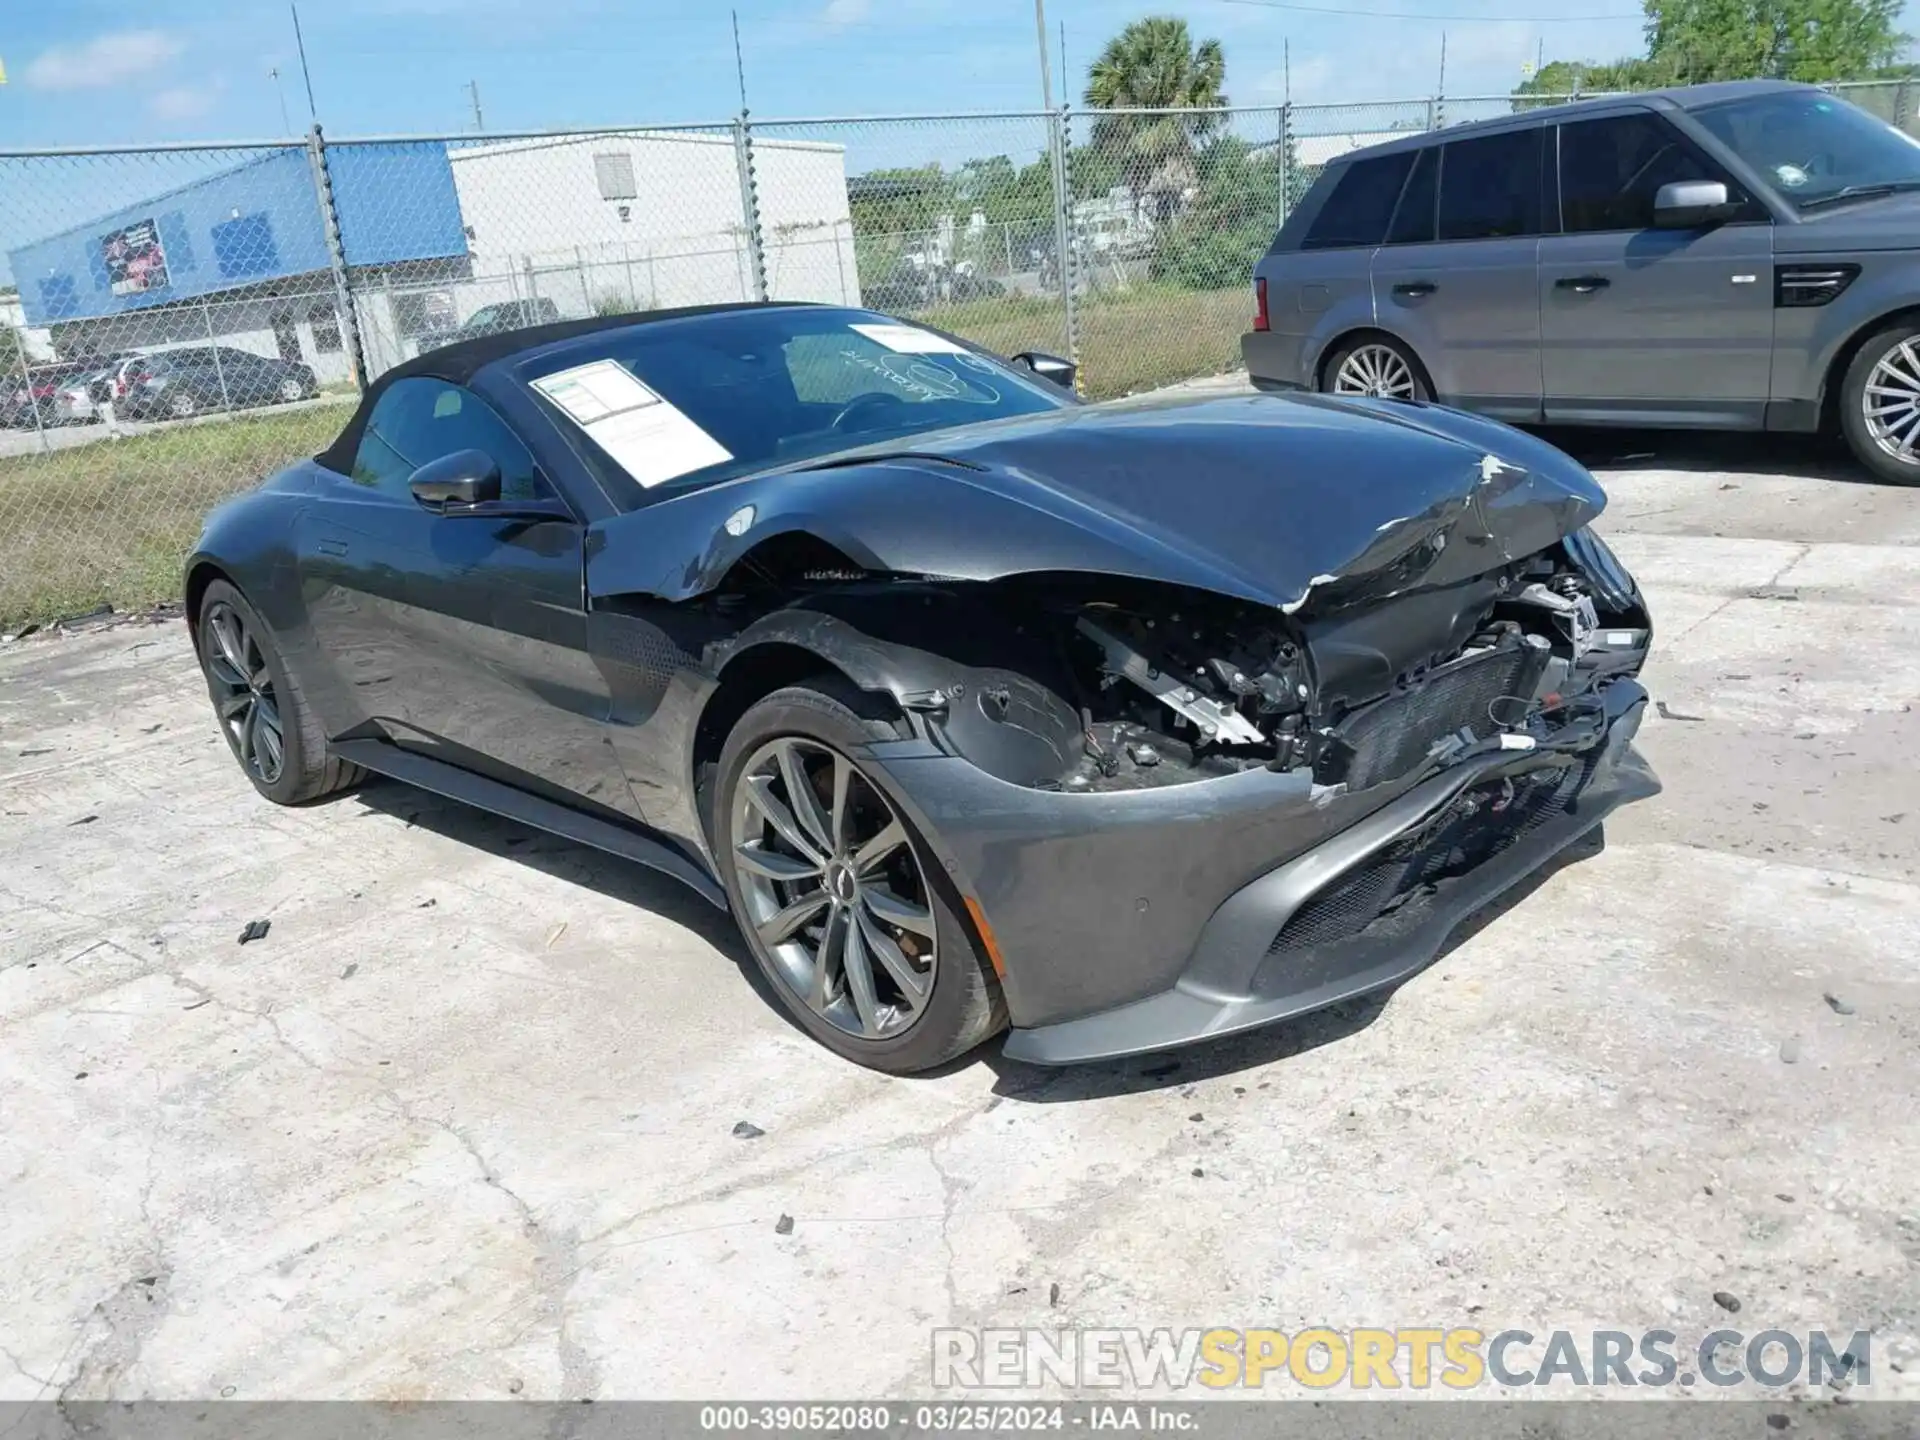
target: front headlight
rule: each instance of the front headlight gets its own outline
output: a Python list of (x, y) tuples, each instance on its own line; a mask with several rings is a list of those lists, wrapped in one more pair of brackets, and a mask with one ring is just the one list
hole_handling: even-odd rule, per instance
[(1569, 557), (1593, 587), (1596, 599), (1606, 608), (1616, 611), (1630, 609), (1638, 600), (1638, 587), (1631, 574), (1606, 543), (1591, 527), (1584, 527), (1565, 537), (1563, 544)]

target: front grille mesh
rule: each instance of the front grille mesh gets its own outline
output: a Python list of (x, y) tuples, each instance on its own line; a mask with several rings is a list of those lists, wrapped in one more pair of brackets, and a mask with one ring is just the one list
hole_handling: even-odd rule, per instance
[(1308, 900), (1283, 924), (1269, 947), (1269, 955), (1328, 945), (1351, 937), (1443, 881), (1463, 875), (1490, 861), (1569, 809), (1591, 775), (1592, 759), (1559, 768), (1536, 771), (1507, 782), (1495, 782), (1467, 789), (1417, 831), (1408, 833)]
[(1499, 727), (1494, 717), (1497, 700), (1514, 695), (1530, 702), (1535, 661), (1532, 651), (1518, 647), (1497, 649), (1440, 670), (1415, 687), (1359, 710), (1335, 729), (1352, 753), (1343, 778), (1350, 790), (1359, 790), (1404, 775), (1425, 760), (1437, 740), (1465, 728), (1478, 740), (1492, 735)]

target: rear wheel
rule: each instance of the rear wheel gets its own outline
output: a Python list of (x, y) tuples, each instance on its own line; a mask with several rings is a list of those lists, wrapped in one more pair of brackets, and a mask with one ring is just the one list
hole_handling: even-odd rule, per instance
[(189, 391), (182, 390), (174, 393), (166, 402), (167, 413), (173, 418), (180, 419), (190, 418), (199, 412), (198, 402)]
[(1909, 321), (1895, 324), (1869, 337), (1851, 362), (1843, 382), (1840, 402), (1842, 431), (1856, 457), (1879, 478), (1901, 484), (1920, 484), (1920, 324)]
[(718, 767), (714, 846), (732, 908), (756, 963), (799, 1024), (829, 1049), (859, 1064), (900, 1075), (926, 1070), (966, 1053), (1005, 1025), (1004, 1002), (937, 859), (854, 754), (875, 738), (897, 738), (890, 723), (855, 713), (864, 698), (829, 681), (779, 690), (748, 710), (727, 738)]
[(1322, 372), (1322, 390), (1332, 393), (1409, 401), (1430, 401), (1433, 397), (1431, 384), (1417, 357), (1409, 349), (1387, 336), (1362, 336), (1341, 346), (1327, 361)]
[(279, 397), (283, 402), (292, 403), (305, 398), (306, 388), (297, 376), (289, 376), (281, 384), (279, 388)]
[(297, 804), (343, 789), (362, 778), (359, 767), (331, 756), (323, 730), (283, 662), (270, 632), (240, 591), (224, 579), (209, 584), (199, 607), (197, 631), (201, 664), (220, 728), (243, 772), (261, 795), (279, 804)]

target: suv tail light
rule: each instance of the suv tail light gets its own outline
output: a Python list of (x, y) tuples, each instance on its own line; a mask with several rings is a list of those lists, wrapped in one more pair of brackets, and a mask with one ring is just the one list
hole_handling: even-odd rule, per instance
[(1840, 295), (1860, 273), (1859, 264), (1809, 264), (1783, 265), (1776, 268), (1775, 303), (1778, 308), (1802, 308), (1824, 306)]
[(1253, 330), (1259, 332), (1270, 331), (1267, 282), (1265, 277), (1256, 277), (1254, 282), (1256, 303), (1256, 311), (1253, 321)]

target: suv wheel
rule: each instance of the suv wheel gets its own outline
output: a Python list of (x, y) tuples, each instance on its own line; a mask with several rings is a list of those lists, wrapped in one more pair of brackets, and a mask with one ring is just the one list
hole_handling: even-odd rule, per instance
[(1330, 356), (1323, 367), (1321, 389), (1330, 393), (1423, 402), (1433, 400), (1432, 386), (1420, 361), (1406, 347), (1384, 335), (1361, 336), (1342, 345)]
[(1856, 457), (1879, 478), (1901, 484), (1920, 484), (1920, 324), (1905, 320), (1870, 336), (1848, 367), (1841, 390), (1841, 428)]

